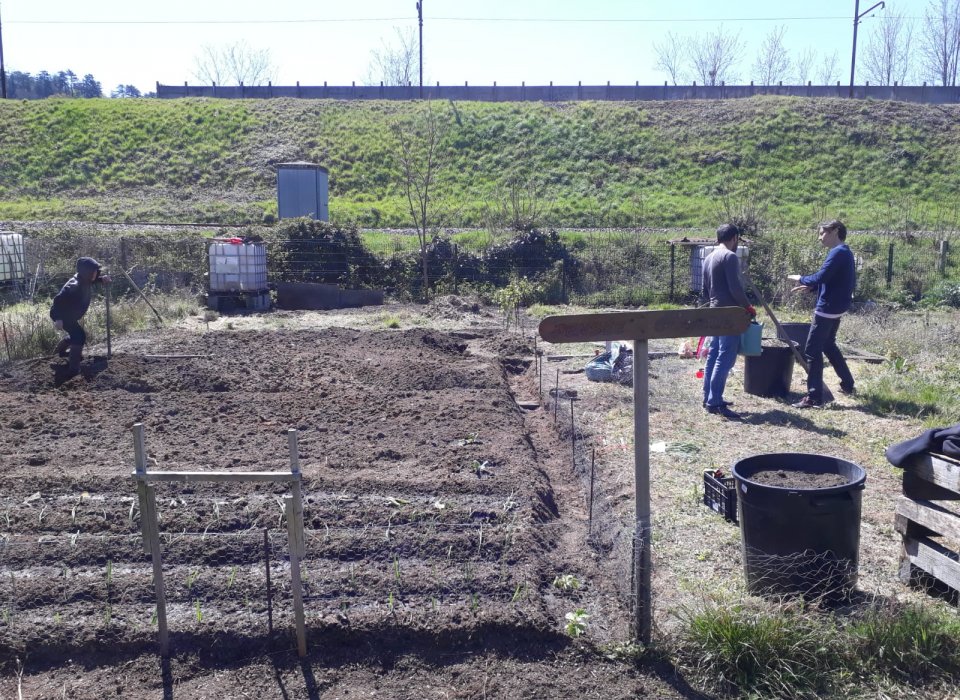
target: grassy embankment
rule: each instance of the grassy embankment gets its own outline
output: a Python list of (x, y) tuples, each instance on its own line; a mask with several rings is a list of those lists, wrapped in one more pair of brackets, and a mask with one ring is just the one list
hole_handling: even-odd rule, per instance
[[(803, 226), (822, 216), (843, 216), (855, 229), (957, 228), (960, 181), (960, 107), (859, 101), (760, 98), (714, 102), (530, 104), (504, 103), (439, 103), (432, 106), (449, 126), (444, 143), (448, 163), (437, 179), (437, 201), (450, 203), (452, 225), (482, 225), (484, 207), (504, 199), (503, 186), (512, 178), (539, 183), (550, 224), (567, 227), (630, 226), (714, 226), (721, 200), (765, 206), (768, 219), (778, 226)], [(331, 217), (374, 228), (408, 225), (409, 217), (399, 184), (396, 141), (390, 126), (424, 108), (414, 103), (271, 100), (53, 100), (0, 103), (0, 219), (71, 219), (127, 221), (258, 223), (275, 213), (274, 164), (302, 159), (323, 164), (331, 171)]]

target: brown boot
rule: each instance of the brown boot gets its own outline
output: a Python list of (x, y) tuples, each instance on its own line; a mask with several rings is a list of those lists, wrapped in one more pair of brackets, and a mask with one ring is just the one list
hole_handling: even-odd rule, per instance
[(82, 353), (83, 345), (70, 345), (69, 364), (69, 372), (74, 375), (79, 374), (80, 370), (80, 365), (82, 358)]
[(66, 337), (61, 339), (54, 351), (54, 354), (62, 358), (68, 358), (68, 349), (70, 346), (70, 338)]

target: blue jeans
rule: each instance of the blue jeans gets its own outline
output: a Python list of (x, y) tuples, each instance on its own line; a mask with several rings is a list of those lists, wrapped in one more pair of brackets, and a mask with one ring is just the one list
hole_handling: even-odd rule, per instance
[(854, 389), (854, 379), (843, 356), (836, 343), (836, 337), (841, 318), (830, 318), (814, 315), (807, 339), (804, 353), (809, 369), (807, 382), (808, 394), (814, 401), (823, 402), (823, 381), (824, 355), (828, 360), (840, 379), (841, 388), (847, 392)]
[(728, 375), (735, 364), (740, 342), (740, 335), (714, 337), (711, 341), (704, 374), (704, 401), (708, 407), (720, 407), (723, 400), (723, 394)]

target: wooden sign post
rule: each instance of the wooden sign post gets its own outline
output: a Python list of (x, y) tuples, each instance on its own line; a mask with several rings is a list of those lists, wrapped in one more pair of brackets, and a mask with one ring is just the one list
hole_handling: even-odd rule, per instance
[(639, 311), (553, 316), (543, 319), (539, 327), (539, 334), (545, 340), (556, 343), (619, 340), (632, 340), (634, 345), (633, 385), (634, 391), (635, 527), (633, 552), (634, 634), (643, 644), (649, 644), (652, 624), (651, 593), (651, 535), (649, 481), (649, 430), (648, 339), (732, 335), (740, 334), (748, 328), (751, 318), (742, 306), (668, 311)]

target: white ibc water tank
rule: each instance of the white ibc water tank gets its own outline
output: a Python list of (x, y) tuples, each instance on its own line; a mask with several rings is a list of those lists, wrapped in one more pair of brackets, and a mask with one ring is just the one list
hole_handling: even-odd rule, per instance
[(23, 235), (10, 232), (0, 232), (0, 283), (20, 282), (26, 279), (26, 267)]
[[(702, 278), (703, 264), (706, 259), (716, 249), (717, 245), (705, 245), (694, 247), (691, 252), (691, 287), (693, 291), (699, 293), (702, 289)], [(741, 265), (741, 270), (743, 270), (745, 264), (749, 257), (749, 246), (739, 245), (736, 253)]]
[(266, 249), (264, 243), (243, 243), (216, 241), (210, 245), (209, 252), (210, 269), (209, 280), (209, 291), (214, 292), (259, 292), (267, 289), (267, 270)]

